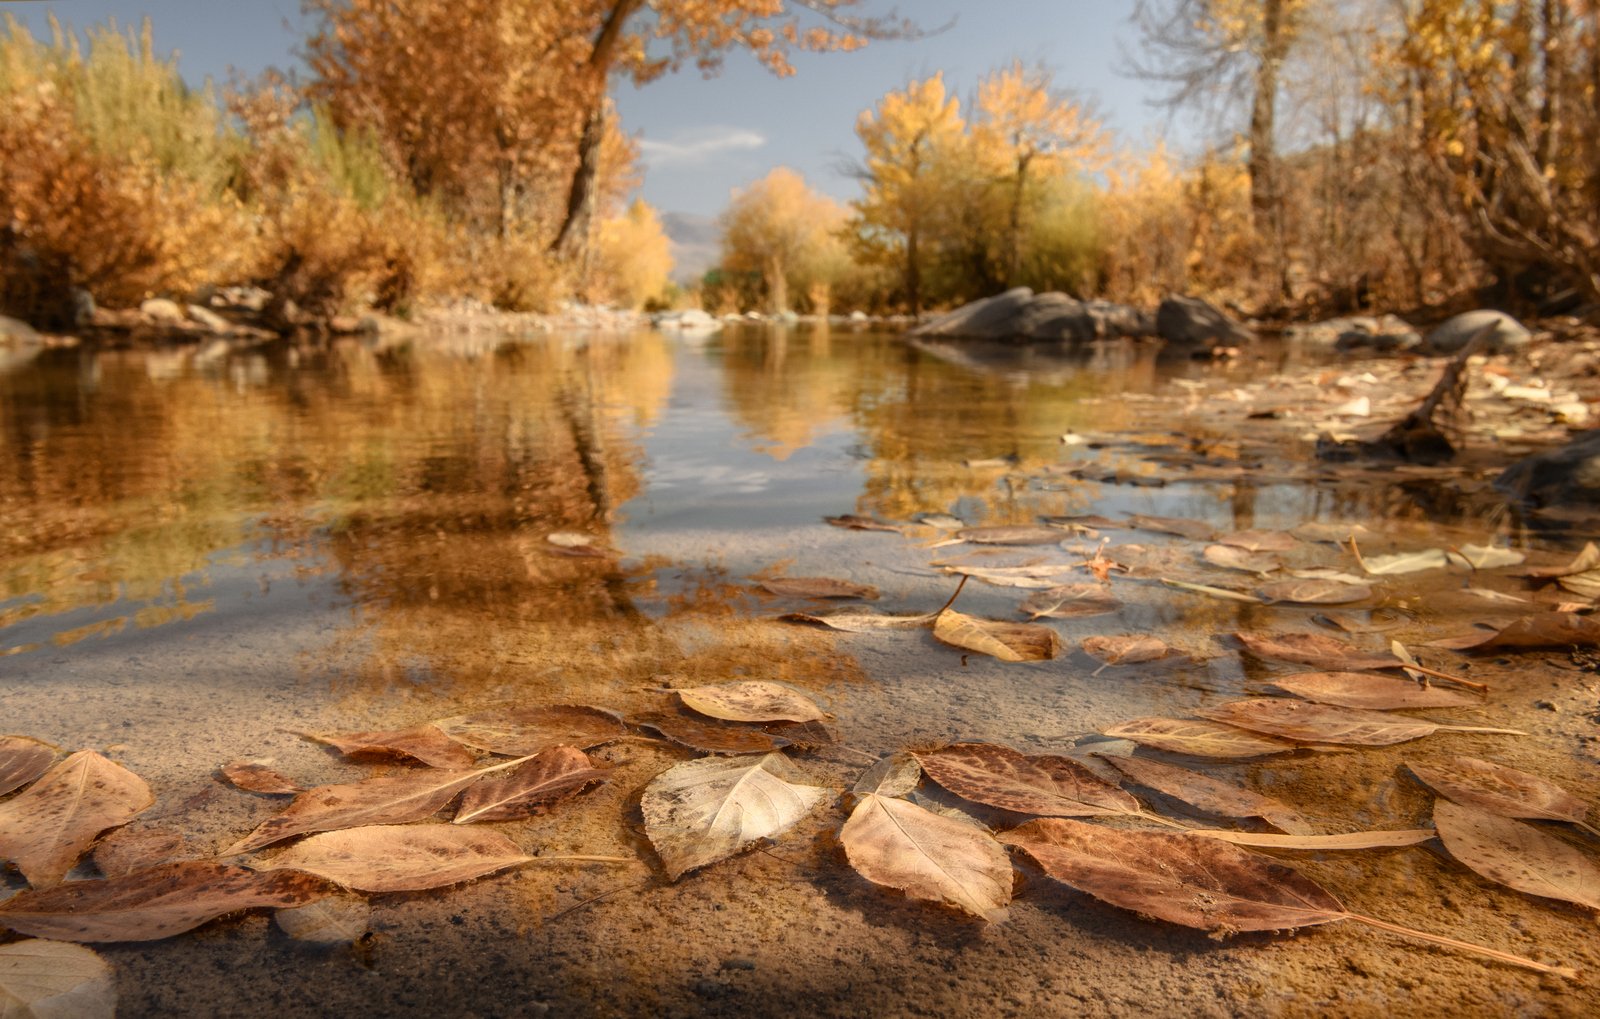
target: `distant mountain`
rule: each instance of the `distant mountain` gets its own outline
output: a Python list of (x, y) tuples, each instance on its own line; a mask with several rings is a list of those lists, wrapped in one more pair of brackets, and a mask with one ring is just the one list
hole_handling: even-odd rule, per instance
[(720, 231), (715, 217), (675, 212), (665, 212), (660, 217), (663, 228), (670, 241), (674, 264), (672, 279), (682, 285), (697, 283), (706, 271), (717, 263), (720, 251)]

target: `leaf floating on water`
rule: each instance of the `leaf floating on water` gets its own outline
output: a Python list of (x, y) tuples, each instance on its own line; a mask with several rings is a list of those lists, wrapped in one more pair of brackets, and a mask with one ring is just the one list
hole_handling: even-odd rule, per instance
[(305, 791), (304, 787), (261, 762), (237, 761), (224, 766), (220, 770), (223, 776), (237, 788), (251, 792), (274, 795), (296, 794)]
[(1128, 522), (1139, 529), (1174, 535), (1196, 541), (1212, 541), (1215, 531), (1211, 526), (1197, 520), (1140, 514), (1129, 514)]
[(111, 878), (181, 860), (194, 858), (197, 854), (189, 851), (184, 837), (179, 833), (163, 829), (123, 827), (111, 832), (95, 846), (92, 856), (93, 861), (104, 877)]
[(1472, 634), (1427, 642), (1426, 646), (1457, 650), (1477, 651), (1558, 648), (1600, 645), (1600, 620), (1572, 613), (1553, 612), (1521, 618), (1500, 630), (1489, 634)]
[(931, 752), (914, 754), (927, 776), (954, 794), (970, 801), (1027, 814), (1050, 816), (1085, 816), (1140, 813), (1136, 799), (1098, 777), (1078, 762), (1055, 755), (1028, 756), (1002, 745), (981, 743), (959, 743)]
[(1364, 540), (1373, 537), (1373, 533), (1362, 524), (1350, 522), (1308, 522), (1292, 529), (1290, 533), (1295, 537), (1308, 542), (1342, 544), (1348, 543), (1351, 539)]
[(1341, 605), (1369, 600), (1373, 594), (1372, 589), (1364, 585), (1352, 585), (1330, 580), (1289, 580), (1264, 585), (1257, 589), (1258, 595), (1271, 602), (1283, 602), (1301, 604)]
[(1349, 672), (1313, 672), (1273, 678), (1269, 681), (1280, 689), (1302, 699), (1344, 707), (1372, 710), (1418, 709), (1475, 706), (1481, 703), (1479, 699), (1467, 694), (1433, 685), (1424, 686), (1415, 681), (1394, 676)]
[(1191, 770), (1140, 757), (1111, 755), (1101, 758), (1136, 783), (1179, 801), (1204, 814), (1237, 819), (1258, 818), (1284, 832), (1301, 836), (1308, 831), (1309, 825), (1303, 816), (1282, 802), (1247, 789)]
[(1347, 643), (1324, 635), (1307, 633), (1293, 633), (1275, 637), (1263, 634), (1238, 632), (1233, 635), (1253, 654), (1259, 658), (1289, 662), (1331, 671), (1349, 671), (1372, 668), (1393, 668), (1401, 664), (1393, 656), (1362, 651)]
[(298, 906), (320, 897), (328, 892), (323, 880), (299, 872), (264, 873), (206, 861), (183, 861), (103, 881), (73, 881), (49, 890), (23, 892), (0, 904), (0, 925), (28, 935), (83, 942), (153, 941), (183, 933), (220, 916), (252, 908)]
[(1593, 571), (1600, 570), (1600, 547), (1590, 541), (1571, 562), (1563, 566), (1532, 568), (1525, 572), (1527, 576), (1534, 579), (1558, 579), (1575, 576)]
[(1248, 552), (1281, 552), (1294, 550), (1300, 543), (1293, 535), (1282, 531), (1260, 530), (1247, 530), (1221, 535), (1216, 539), (1219, 544), (1238, 548)]
[(1063, 538), (1063, 530), (1054, 527), (1029, 525), (997, 526), (964, 528), (955, 532), (954, 537), (965, 542), (977, 544), (1017, 546), (1036, 545), (1057, 545)]
[(1011, 863), (1001, 845), (984, 829), (931, 811), (902, 799), (871, 792), (864, 794), (840, 832), (840, 841), (853, 868), (872, 883), (901, 890), (914, 898), (947, 903), (991, 922), (1004, 920), (1013, 882)]
[(1263, 600), (1255, 595), (1230, 589), (1221, 588), (1171, 579), (1163, 577), (1159, 579), (1162, 584), (1174, 588), (1228, 600), (1253, 604), (1262, 604)]
[(1475, 570), (1490, 569), (1518, 565), (1524, 562), (1527, 556), (1523, 553), (1499, 546), (1482, 546), (1466, 544), (1450, 549), (1450, 560)]
[(1211, 838), (1237, 845), (1288, 850), (1333, 851), (1402, 847), (1420, 844), (1437, 836), (1437, 830), (1422, 829), (1371, 831), (1326, 835), (1283, 835), (1208, 829), (1188, 829), (1185, 835)]
[(1347, 572), (1325, 567), (1317, 567), (1302, 569), (1292, 569), (1287, 571), (1291, 577), (1306, 580), (1325, 580), (1360, 586), (1366, 584), (1366, 578), (1356, 576)]
[(331, 894), (321, 899), (302, 906), (279, 909), (274, 913), (274, 922), (287, 935), (295, 940), (322, 946), (353, 944), (360, 941), (369, 931), (372, 909), (368, 900), (361, 896), (349, 894)]
[(1052, 660), (1060, 651), (1060, 639), (1054, 630), (1044, 625), (982, 619), (947, 608), (937, 615), (933, 631), (935, 638), (944, 643), (964, 650), (982, 653), (1009, 662)]
[(139, 776), (93, 751), (83, 750), (71, 754), (16, 796), (0, 804), (0, 860), (11, 860), (35, 889), (56, 886), (101, 832), (126, 823), (155, 802), (148, 786)]
[(780, 735), (770, 734), (762, 729), (740, 725), (718, 724), (680, 714), (659, 713), (638, 717), (637, 724), (676, 744), (702, 753), (725, 754), (745, 754), (770, 752), (789, 745), (788, 739)]
[(656, 776), (646, 788), (641, 802), (647, 835), (659, 854), (671, 881), (685, 873), (729, 857), (758, 840), (773, 837), (793, 826), (828, 793), (823, 787), (799, 784), (803, 776), (781, 754), (705, 759), (681, 763)]
[(1173, 653), (1173, 649), (1158, 638), (1148, 636), (1129, 635), (1125, 636), (1092, 636), (1084, 638), (1080, 644), (1081, 649), (1107, 666), (1141, 663), (1163, 659)]
[(438, 720), (432, 723), (452, 739), (478, 749), (511, 756), (530, 756), (556, 746), (574, 746), (585, 750), (626, 736), (628, 731), (621, 717), (614, 712), (589, 706), (557, 705), (523, 707), (481, 712)]
[(316, 874), (343, 887), (368, 892), (419, 891), (461, 883), (534, 860), (504, 835), (485, 829), (435, 825), (373, 825), (320, 834), (289, 847), (262, 866), (269, 872)]
[(499, 821), (528, 816), (540, 807), (577, 793), (588, 786), (608, 780), (608, 769), (596, 768), (586, 754), (572, 747), (556, 747), (536, 755), (518, 768), (483, 780), (468, 787), (452, 823), (459, 824), (477, 821)]
[(117, 1001), (112, 967), (94, 951), (75, 944), (41, 939), (32, 939), (0, 946), (0, 1015), (10, 1019), (114, 1019)]
[(822, 720), (828, 716), (813, 700), (788, 687), (767, 681), (740, 681), (731, 683), (681, 688), (674, 690), (686, 706), (703, 715), (724, 720), (752, 722), (783, 721), (805, 722)]
[(1436, 548), (1379, 556), (1363, 556), (1357, 547), (1356, 553), (1359, 564), (1365, 572), (1374, 575), (1397, 575), (1443, 568), (1449, 564), (1445, 550)]
[(1488, 601), (1516, 605), (1527, 605), (1532, 603), (1531, 599), (1482, 587), (1468, 586), (1465, 590), (1470, 594)]
[(901, 527), (871, 518), (852, 514), (847, 514), (836, 516), (826, 516), (822, 519), (830, 525), (846, 529), (868, 531), (883, 531), (895, 533), (904, 533)]
[(1529, 773), (1472, 757), (1454, 756), (1432, 764), (1406, 763), (1415, 775), (1439, 794), (1459, 804), (1506, 817), (1551, 820), (1576, 824), (1596, 835), (1600, 833), (1586, 824), (1587, 804), (1556, 784)]
[(1103, 730), (1103, 735), (1132, 741), (1155, 749), (1198, 757), (1228, 759), (1243, 759), (1293, 751), (1300, 748), (1294, 743), (1269, 737), (1233, 726), (1206, 720), (1147, 717), (1124, 722)]
[(307, 738), (333, 746), (345, 755), (379, 755), (408, 757), (436, 768), (469, 768), (475, 763), (475, 758), (464, 746), (449, 737), (434, 724), (422, 724), (408, 729), (326, 734), (302, 733)]
[(48, 771), (55, 759), (58, 749), (50, 744), (24, 736), (6, 735), (0, 737), (0, 797), (34, 781)]
[(1227, 703), (1195, 712), (1213, 720), (1294, 741), (1345, 745), (1384, 746), (1428, 736), (1440, 731), (1518, 735), (1528, 735), (1520, 731), (1494, 728), (1446, 725), (1419, 719), (1404, 718), (1380, 712), (1341, 707), (1285, 698), (1256, 698)]
[(897, 752), (886, 755), (861, 774), (850, 792), (857, 797), (874, 794), (890, 797), (898, 797), (910, 794), (918, 785), (922, 776), (921, 766), (914, 755), (904, 752)]
[(220, 855), (231, 856), (250, 851), (296, 835), (373, 825), (403, 824), (424, 819), (441, 810), (465, 788), (484, 777), (523, 763), (525, 758), (484, 768), (464, 771), (436, 769), (375, 777), (354, 783), (319, 786), (297, 796), (282, 813), (263, 822), (251, 834)]
[(780, 621), (816, 625), (845, 632), (864, 633), (890, 629), (917, 629), (931, 626), (939, 613), (931, 613), (911, 615), (886, 615), (863, 610), (843, 609), (837, 611), (819, 614), (791, 613), (777, 617)]
[(1226, 544), (1213, 544), (1206, 547), (1202, 553), (1202, 557), (1207, 563), (1225, 569), (1264, 575), (1281, 567), (1282, 563), (1276, 556), (1264, 552), (1252, 551)]
[(1531, 895), (1553, 898), (1600, 910), (1600, 869), (1582, 851), (1528, 824), (1446, 800), (1436, 800), (1433, 814), (1439, 836), (1455, 860), (1487, 879)]
[(995, 586), (1031, 589), (1053, 589), (1059, 586), (1059, 575), (1077, 570), (1078, 563), (1058, 563), (1023, 566), (990, 568), (960, 565), (948, 565), (943, 567), (944, 573), (970, 577)]
[(1065, 619), (1089, 617), (1118, 611), (1122, 606), (1121, 602), (1110, 595), (1106, 588), (1097, 584), (1073, 584), (1051, 587), (1032, 595), (1019, 608), (1034, 620), (1043, 617)]
[(881, 595), (877, 587), (824, 577), (781, 577), (760, 581), (757, 586), (773, 595), (810, 599), (876, 599)]

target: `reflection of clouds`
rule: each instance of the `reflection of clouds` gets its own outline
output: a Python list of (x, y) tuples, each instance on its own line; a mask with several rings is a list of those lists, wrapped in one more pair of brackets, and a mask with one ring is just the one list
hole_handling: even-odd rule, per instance
[(773, 485), (771, 473), (761, 470), (743, 469), (699, 459), (657, 458), (645, 474), (648, 485), (659, 490), (691, 484), (710, 489), (730, 490), (741, 493), (755, 493), (765, 491)]

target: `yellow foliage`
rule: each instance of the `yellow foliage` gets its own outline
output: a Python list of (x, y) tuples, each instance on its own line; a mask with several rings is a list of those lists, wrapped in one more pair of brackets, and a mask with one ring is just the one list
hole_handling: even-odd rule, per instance
[(722, 269), (736, 273), (759, 275), (772, 312), (789, 311), (789, 294), (805, 294), (814, 311), (826, 312), (832, 286), (846, 268), (848, 259), (838, 234), (846, 215), (844, 208), (829, 197), (811, 190), (799, 173), (780, 166), (749, 187), (735, 191), (721, 221)]
[(673, 263), (670, 243), (653, 208), (643, 201), (635, 199), (624, 215), (608, 219), (601, 224), (597, 254), (599, 262), (598, 274), (605, 290), (614, 302), (630, 308), (638, 308), (661, 295), (667, 286)]

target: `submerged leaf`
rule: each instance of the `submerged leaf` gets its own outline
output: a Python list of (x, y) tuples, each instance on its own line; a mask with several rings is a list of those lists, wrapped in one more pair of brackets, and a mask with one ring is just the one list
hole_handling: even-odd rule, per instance
[(1264, 634), (1238, 632), (1233, 635), (1254, 655), (1261, 658), (1307, 665), (1320, 669), (1349, 671), (1370, 668), (1392, 668), (1401, 664), (1393, 656), (1362, 651), (1349, 644), (1324, 635), (1308, 633), (1292, 633), (1274, 637)]
[(745, 754), (770, 752), (790, 744), (786, 737), (769, 733), (763, 729), (743, 725), (719, 724), (681, 714), (658, 713), (638, 717), (637, 722), (642, 728), (658, 733), (661, 737), (686, 748), (704, 753), (723, 754)]
[(1364, 572), (1375, 575), (1396, 575), (1442, 568), (1448, 565), (1448, 558), (1444, 549), (1433, 548), (1418, 551), (1378, 556), (1365, 556), (1358, 554), (1358, 561)]
[(1195, 712), (1207, 718), (1285, 739), (1314, 743), (1383, 746), (1424, 737), (1439, 731), (1449, 731), (1527, 735), (1513, 730), (1445, 725), (1424, 720), (1405, 718), (1380, 712), (1341, 707), (1285, 698), (1256, 698), (1227, 703)]
[(888, 615), (856, 609), (842, 609), (832, 612), (815, 614), (801, 613), (790, 613), (777, 617), (780, 621), (816, 625), (845, 632), (862, 633), (888, 629), (917, 629), (931, 626), (939, 614)]
[(976, 544), (1019, 546), (1026, 545), (1056, 545), (1063, 539), (1063, 531), (1057, 528), (1046, 526), (1019, 525), (973, 527), (956, 530), (954, 537), (963, 541)]
[(1287, 532), (1266, 530), (1247, 530), (1222, 535), (1217, 538), (1217, 543), (1251, 552), (1278, 552), (1291, 551), (1299, 546), (1299, 540)]
[(1276, 556), (1261, 551), (1251, 551), (1228, 544), (1214, 544), (1206, 547), (1201, 554), (1207, 563), (1225, 569), (1258, 574), (1270, 573), (1282, 565)]
[(1052, 659), (1060, 652), (1060, 638), (1049, 626), (978, 618), (946, 608), (936, 618), (933, 631), (935, 638), (946, 644), (965, 650), (983, 653), (1008, 662), (1038, 661)]
[(1255, 595), (1234, 590), (1207, 585), (1198, 584), (1161, 577), (1160, 582), (1164, 585), (1174, 588), (1228, 600), (1252, 604), (1263, 604), (1263, 599)]
[(155, 802), (149, 787), (139, 776), (93, 751), (81, 750), (64, 759), (17, 796), (0, 804), (0, 860), (11, 860), (36, 889), (57, 885), (102, 831), (124, 824)]
[(220, 771), (230, 783), (244, 791), (274, 795), (296, 794), (305, 791), (304, 787), (261, 762), (236, 761), (224, 766)]
[(1365, 585), (1353, 585), (1331, 580), (1290, 580), (1263, 585), (1256, 592), (1267, 601), (1303, 604), (1320, 604), (1327, 605), (1348, 604), (1370, 599), (1373, 594), (1372, 589)]
[(1150, 636), (1129, 635), (1125, 636), (1092, 636), (1084, 638), (1080, 644), (1081, 649), (1107, 666), (1148, 662), (1162, 659), (1173, 653), (1173, 649), (1160, 639)]
[(1420, 844), (1437, 836), (1437, 830), (1431, 829), (1368, 831), (1327, 835), (1282, 835), (1207, 829), (1189, 829), (1183, 834), (1211, 838), (1237, 845), (1276, 849), (1322, 851), (1401, 847)]
[(1488, 634), (1471, 634), (1462, 637), (1431, 641), (1426, 646), (1458, 650), (1476, 651), (1559, 648), (1600, 645), (1600, 620), (1572, 613), (1554, 612), (1524, 617), (1496, 632)]
[(852, 795), (859, 797), (870, 793), (893, 797), (909, 795), (921, 781), (921, 766), (914, 755), (904, 752), (896, 752), (885, 756), (869, 768), (858, 778), (851, 791)]
[(982, 743), (958, 743), (935, 751), (913, 754), (929, 778), (964, 799), (1021, 813), (1050, 816), (1084, 816), (1139, 813), (1138, 803), (1131, 796), (1099, 778), (1082, 765), (1066, 757), (1050, 755), (1028, 756), (1003, 745)]
[(904, 533), (901, 527), (871, 518), (853, 514), (847, 514), (836, 516), (826, 516), (822, 519), (830, 525), (846, 529), (869, 531), (883, 531), (897, 533)]
[(1345, 544), (1352, 539), (1365, 540), (1373, 536), (1372, 532), (1362, 524), (1351, 522), (1308, 522), (1293, 528), (1290, 533), (1299, 539), (1310, 542)]
[(8, 1019), (114, 1019), (117, 1001), (114, 973), (110, 965), (92, 950), (70, 943), (40, 939), (32, 939), (0, 946), (0, 1015)]
[(302, 733), (307, 738), (333, 746), (345, 755), (380, 755), (408, 757), (433, 767), (444, 768), (469, 768), (475, 763), (475, 757), (465, 748), (433, 724), (421, 724), (408, 729), (326, 734)]
[(479, 821), (499, 821), (528, 816), (544, 805), (554, 802), (608, 778), (608, 769), (594, 767), (587, 755), (573, 747), (556, 747), (536, 755), (518, 768), (483, 780), (467, 788), (453, 821), (457, 824)]
[(506, 837), (490, 830), (439, 825), (373, 825), (320, 834), (289, 847), (263, 866), (264, 870), (314, 874), (347, 888), (370, 892), (424, 891), (470, 880), (533, 860)]
[(1440, 799), (1434, 805), (1434, 820), (1440, 837), (1453, 858), (1483, 877), (1528, 894), (1571, 902), (1600, 911), (1600, 868), (1579, 850), (1529, 824)]
[(869, 792), (864, 794), (839, 834), (850, 864), (867, 879), (879, 885), (899, 889), (916, 898), (947, 903), (988, 921), (1002, 920), (1011, 897), (1012, 869), (1003, 847), (984, 829), (931, 811), (902, 799)]
[(1351, 672), (1311, 672), (1270, 679), (1274, 686), (1302, 699), (1344, 707), (1374, 710), (1417, 709), (1474, 706), (1482, 702), (1468, 694), (1434, 685), (1425, 686), (1413, 680), (1393, 676)]
[(1242, 759), (1292, 751), (1298, 749), (1294, 743), (1265, 736), (1233, 726), (1206, 720), (1147, 717), (1124, 722), (1103, 730), (1104, 735), (1128, 740), (1160, 750), (1197, 757), (1231, 759)]
[(1589, 806), (1563, 788), (1541, 777), (1491, 762), (1464, 756), (1454, 756), (1432, 764), (1406, 763), (1414, 774), (1441, 795), (1459, 804), (1506, 817), (1552, 820), (1584, 824)]
[(1115, 612), (1122, 607), (1122, 603), (1111, 595), (1106, 588), (1098, 584), (1073, 584), (1051, 587), (1034, 594), (1022, 603), (1020, 609), (1034, 619), (1043, 617), (1064, 619), (1079, 618)]
[(763, 580), (757, 583), (761, 589), (778, 596), (812, 599), (877, 599), (880, 593), (877, 587), (824, 577), (782, 577)]
[(1058, 588), (1060, 575), (1077, 570), (1079, 563), (1057, 563), (1007, 567), (994, 567), (990, 568), (961, 565), (946, 565), (942, 568), (944, 573), (970, 577), (995, 586), (1044, 590)]
[(1128, 521), (1131, 525), (1139, 529), (1174, 535), (1197, 541), (1211, 541), (1215, 533), (1212, 527), (1200, 521), (1189, 519), (1140, 514), (1129, 514)]
[(685, 706), (703, 715), (723, 720), (752, 722), (785, 721), (805, 722), (823, 720), (828, 716), (814, 701), (799, 692), (780, 684), (763, 681), (741, 681), (729, 683), (675, 689)]
[(370, 903), (363, 896), (348, 894), (331, 894), (321, 899), (302, 906), (278, 909), (274, 915), (274, 922), (287, 935), (297, 941), (326, 946), (357, 943), (368, 933), (372, 911)]
[(645, 789), (641, 803), (647, 835), (659, 854), (671, 881), (689, 871), (725, 859), (759, 839), (774, 837), (794, 825), (826, 795), (825, 788), (797, 783), (802, 776), (781, 754), (772, 755), (700, 759), (679, 764), (656, 776)]
[(628, 735), (622, 717), (613, 712), (595, 707), (575, 705), (555, 705), (507, 708), (502, 710), (481, 712), (438, 720), (432, 723), (453, 739), (477, 749), (512, 756), (529, 756), (555, 746), (566, 745), (586, 750)]
[(50, 744), (27, 737), (15, 735), (2, 735), (0, 739), (0, 797), (34, 781), (46, 772), (54, 761), (58, 749)]
[(189, 850), (185, 838), (177, 832), (160, 829), (123, 827), (115, 830), (100, 840), (93, 850), (92, 859), (103, 876), (110, 878), (185, 859), (192, 859), (199, 855)]
[(1101, 758), (1136, 783), (1179, 801), (1204, 814), (1237, 819), (1258, 818), (1287, 833), (1304, 835), (1309, 827), (1305, 818), (1286, 804), (1242, 787), (1190, 770), (1140, 757), (1109, 755)]
[(73, 881), (49, 890), (23, 892), (0, 904), (0, 925), (24, 934), (72, 941), (107, 942), (156, 940), (181, 934), (220, 916), (252, 908), (298, 906), (320, 897), (328, 891), (321, 879), (299, 872), (264, 873), (207, 861), (184, 861), (101, 881)]

